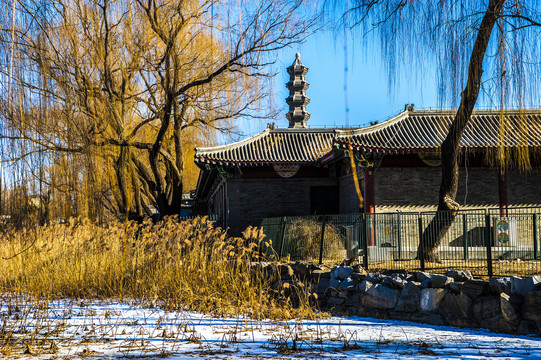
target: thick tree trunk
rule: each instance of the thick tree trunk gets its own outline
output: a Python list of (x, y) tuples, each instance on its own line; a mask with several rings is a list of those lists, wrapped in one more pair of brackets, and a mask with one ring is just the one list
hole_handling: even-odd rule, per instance
[(482, 65), (493, 29), (504, 4), (505, 0), (490, 0), (487, 10), (482, 20), (471, 55), (468, 71), (467, 85), (461, 95), (461, 102), (456, 115), (451, 125), (447, 136), (441, 146), (442, 166), (442, 179), (440, 188), (438, 209), (436, 214), (423, 233), (418, 252), (418, 258), (422, 258), (427, 261), (440, 261), (437, 250), (454, 219), (459, 208), (459, 204), (455, 201), (458, 184), (459, 168), (458, 163), (461, 137), (469, 121), (479, 94), (483, 70)]
[(178, 174), (179, 169), (174, 170), (175, 165), (173, 160), (169, 159), (164, 159), (165, 165), (165, 178), (162, 174), (159, 167), (160, 152), (162, 149), (164, 139), (171, 122), (172, 110), (174, 107), (175, 98), (172, 90), (165, 97), (164, 114), (161, 126), (155, 141), (149, 153), (149, 161), (150, 165), (156, 185), (156, 200), (159, 212), (161, 217), (169, 215), (179, 215), (181, 206), (183, 185), (179, 172)]

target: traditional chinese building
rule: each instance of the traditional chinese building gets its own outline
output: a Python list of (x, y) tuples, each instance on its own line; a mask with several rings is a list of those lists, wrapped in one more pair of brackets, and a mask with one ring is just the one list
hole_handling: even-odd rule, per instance
[[(287, 99), (289, 127), (281, 130), (270, 126), (263, 132), (247, 139), (228, 145), (196, 149), (195, 161), (201, 170), (196, 192), (197, 199), (205, 203), (208, 214), (218, 216), (220, 224), (237, 234), (249, 225), (259, 225), (262, 219), (269, 217), (365, 212), (416, 211), (436, 209), (441, 176), (439, 150), (454, 116), (455, 111), (417, 110), (411, 105), (398, 115), (379, 124), (357, 129), (314, 129), (306, 127), (310, 116), (306, 109), (309, 102), (306, 92), (309, 86), (305, 79), (308, 68), (304, 66), (298, 56), (287, 70), (291, 79), (286, 85), (291, 94)], [(505, 111), (475, 111), (461, 140), (462, 149), (459, 188), (456, 200), (464, 207), (499, 207), (503, 213), (508, 205), (536, 205), (541, 203), (541, 178), (536, 155), (540, 147), (541, 131), (541, 110)], [(502, 175), (492, 158), (500, 142), (512, 156), (519, 147), (529, 147), (532, 169), (526, 173), (511, 170)], [(355, 168), (359, 185), (364, 199), (363, 208), (360, 208), (348, 148), (353, 148)], [(501, 120), (506, 120), (506, 127), (500, 126)]]

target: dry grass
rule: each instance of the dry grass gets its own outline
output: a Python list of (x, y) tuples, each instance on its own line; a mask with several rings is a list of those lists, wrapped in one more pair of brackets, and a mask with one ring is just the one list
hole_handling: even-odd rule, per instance
[(264, 236), (261, 230), (248, 228), (242, 238), (228, 238), (224, 231), (203, 218), (180, 222), (171, 217), (156, 224), (147, 221), (141, 224), (133, 222), (114, 222), (102, 227), (85, 220), (72, 220), (66, 224), (54, 224), (17, 231), (13, 230), (0, 234), (0, 289), (5, 292), (29, 295), (36, 298), (125, 298), (139, 300), (143, 305), (162, 306), (169, 309), (187, 309), (217, 315), (247, 314), (256, 319), (265, 318), (276, 318), (287, 319), (294, 316), (313, 317), (313, 313), (306, 301), (302, 301), (299, 308), (293, 309), (288, 302), (275, 296), (270, 296), (270, 285), (249, 262), (258, 260), (258, 245)]

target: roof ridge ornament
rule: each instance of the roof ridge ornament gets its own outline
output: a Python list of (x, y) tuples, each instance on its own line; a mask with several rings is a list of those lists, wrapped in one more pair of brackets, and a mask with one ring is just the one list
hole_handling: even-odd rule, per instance
[(307, 122), (311, 115), (306, 111), (306, 107), (311, 100), (306, 95), (306, 91), (310, 85), (305, 80), (305, 76), (309, 68), (303, 65), (300, 59), (300, 53), (296, 53), (296, 57), (292, 65), (287, 68), (287, 71), (290, 76), (290, 81), (285, 84), (290, 94), (286, 99), (286, 101), (289, 106), (289, 112), (285, 115), (289, 122), (289, 128), (307, 128)]
[(300, 59), (300, 53), (297, 52), (296, 55), (296, 57), (292, 65), (303, 65)]

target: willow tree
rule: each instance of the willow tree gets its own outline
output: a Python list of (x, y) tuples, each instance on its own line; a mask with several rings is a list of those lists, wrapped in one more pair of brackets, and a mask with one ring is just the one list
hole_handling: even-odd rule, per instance
[[(482, 91), (488, 102), (503, 109), (510, 106), (517, 107), (538, 106), (540, 62), (541, 3), (516, 0), (441, 0), (437, 1), (417, 0), (350, 0), (350, 7), (342, 10), (346, 24), (360, 30), (364, 39), (377, 39), (381, 45), (383, 59), (389, 71), (390, 86), (396, 85), (402, 70), (415, 68), (420, 76), (428, 70), (437, 69), (439, 82), (439, 99), (441, 104), (450, 104), (458, 109), (444, 141), (441, 145), (442, 174), (437, 212), (422, 236), (422, 244), (419, 248), (418, 257), (430, 261), (439, 261), (437, 249), (453, 221), (459, 208), (456, 198), (459, 176), (460, 140)], [(507, 150), (501, 147), (493, 155), (503, 172), (510, 162)], [(529, 167), (528, 144), (524, 146), (518, 163), (524, 168)], [(501, 116), (500, 127), (505, 128), (505, 117)]]
[[(9, 81), (11, 89), (0, 93), (3, 132), (2, 137), (21, 144), (18, 152), (8, 160), (16, 161), (38, 154), (48, 154), (43, 164), (49, 171), (49, 184), (55, 183), (54, 167), (63, 162), (79, 164), (71, 175), (75, 182), (88, 181), (89, 200), (99, 194), (97, 202), (109, 208), (111, 212), (137, 218), (152, 214), (152, 205), (163, 215), (178, 214), (184, 189), (187, 150), (201, 143), (212, 141), (216, 133), (235, 131), (234, 121), (241, 117), (257, 118), (271, 116), (265, 109), (270, 64), (274, 61), (273, 52), (304, 39), (314, 22), (298, 14), (301, 1), (267, 0), (257, 2), (202, 0), (15, 0), (17, 16), (2, 35), (0, 45), (7, 59), (14, 60), (15, 67), (0, 67), (3, 77)], [(0, 0), (6, 10), (11, 8), (13, 0)]]

